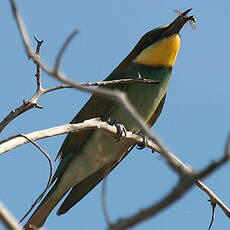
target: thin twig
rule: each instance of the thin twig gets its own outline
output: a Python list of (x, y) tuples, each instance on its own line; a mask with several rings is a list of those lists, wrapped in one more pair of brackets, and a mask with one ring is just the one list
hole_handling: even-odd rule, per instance
[[(4, 128), (14, 119), (23, 113), (33, 108), (44, 108), (36, 103), (38, 99), (42, 94), (43, 88), (42, 89), (41, 76), (41, 68), (39, 64), (40, 63), (36, 63), (36, 68), (37, 70), (35, 76), (36, 76), (37, 88), (36, 92), (28, 102), (27, 103), (24, 99), (23, 102), (24, 103), (17, 108), (9, 113), (0, 123), (0, 134)], [(37, 38), (35, 36), (34, 38), (37, 42), (36, 50), (35, 54), (40, 58), (40, 48), (43, 42)]]
[[(38, 91), (42, 90), (41, 74), (41, 68), (39, 64), (36, 64), (37, 68), (37, 73), (35, 75), (37, 79), (37, 92), (40, 92)], [(35, 41), (36, 39), (37, 45), (35, 54), (39, 55), (37, 56), (40, 57), (40, 48), (43, 42), (43, 40), (39, 40), (38, 38), (34, 36)]]
[(0, 201), (0, 219), (5, 227), (7, 228), (5, 229), (12, 230), (22, 230), (22, 228), (15, 219), (10, 213), (4, 206)]
[(60, 50), (57, 56), (54, 69), (54, 72), (58, 72), (60, 64), (61, 59), (65, 51), (74, 37), (77, 35), (78, 31), (79, 30), (74, 30), (66, 40)]
[(34, 52), (38, 55), (40, 55), (40, 48), (43, 42), (43, 40), (38, 39), (35, 35), (34, 38), (35, 39), (37, 43), (36, 52)]
[(23, 101), (22, 105), (21, 105), (17, 108), (11, 111), (0, 123), (0, 134), (2, 131), (10, 122), (21, 114), (27, 111), (32, 108), (41, 108), (36, 105), (38, 104), (34, 104), (24, 101)]
[(230, 210), (217, 195), (210, 189), (199, 180), (197, 180), (196, 183), (197, 186), (209, 196), (210, 200), (212, 200), (216, 202), (216, 203), (222, 210), (229, 219), (230, 217)]
[(35, 206), (43, 197), (49, 188), (51, 184), (52, 180), (53, 171), (53, 167), (52, 162), (48, 153), (44, 150), (43, 150), (41, 146), (40, 146), (35, 142), (31, 139), (27, 137), (27, 136), (23, 134), (21, 134), (17, 135), (26, 139), (26, 140), (30, 142), (36, 147), (44, 154), (47, 159), (49, 163), (50, 171), (48, 182), (44, 190), (43, 191), (31, 206), (30, 208), (22, 218), (19, 222), (20, 223), (25, 219)]
[(213, 204), (211, 200), (209, 200), (211, 204), (212, 209), (212, 213), (211, 220), (209, 225), (208, 230), (210, 230), (214, 221), (215, 215), (216, 205), (215, 201)]
[(137, 83), (154, 84), (157, 84), (161, 82), (158, 80), (147, 79), (143, 78), (139, 79), (135, 79), (129, 78), (131, 79), (123, 79), (107, 81), (98, 82), (88, 83), (80, 83), (80, 85), (89, 86), (103, 86), (116, 84), (120, 84)]
[[(79, 85), (86, 86), (103, 86), (119, 84), (128, 84), (133, 83), (156, 84), (160, 83), (160, 81), (159, 80), (145, 79), (135, 79), (127, 78), (129, 79), (124, 79), (114, 80), (108, 81), (94, 82), (79, 83)], [(64, 84), (62, 85), (61, 85), (53, 87), (46, 89), (44, 89), (43, 94), (57, 90), (67, 88), (75, 88), (72, 85), (68, 84)]]

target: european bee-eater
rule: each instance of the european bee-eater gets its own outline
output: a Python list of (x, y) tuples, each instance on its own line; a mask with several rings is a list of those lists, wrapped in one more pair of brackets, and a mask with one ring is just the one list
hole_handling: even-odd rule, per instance
[[(58, 154), (61, 160), (53, 179), (53, 186), (34, 213), (25, 225), (28, 229), (30, 225), (38, 227), (42, 226), (50, 213), (67, 192), (69, 193), (57, 212), (57, 216), (63, 214), (76, 204), (106, 176), (131, 150), (135, 146), (134, 142), (124, 138), (117, 142), (113, 135), (109, 135), (101, 130), (93, 130), (68, 134)], [(180, 39), (179, 32), (186, 22), (195, 22), (195, 17), (186, 15), (191, 9), (179, 14), (179, 15), (171, 24), (159, 27), (150, 31), (143, 36), (131, 52), (105, 80), (109, 80), (129, 78), (138, 78), (138, 75), (147, 79), (160, 80), (158, 84), (135, 83), (125, 84), (116, 84), (104, 87), (110, 89), (118, 89), (125, 92), (129, 100), (145, 121), (151, 127), (155, 123), (162, 110), (165, 100), (170, 77), (180, 46)], [(92, 95), (88, 102), (84, 106), (72, 121), (71, 123), (79, 123), (85, 120), (99, 117), (104, 121), (109, 120), (124, 125), (127, 130), (137, 134), (141, 132), (140, 128), (128, 114), (115, 102), (97, 95)]]

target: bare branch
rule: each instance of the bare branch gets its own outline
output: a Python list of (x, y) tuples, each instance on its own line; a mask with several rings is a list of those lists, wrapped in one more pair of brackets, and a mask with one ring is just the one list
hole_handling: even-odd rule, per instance
[[(35, 75), (36, 76), (37, 88), (36, 92), (28, 102), (27, 103), (24, 99), (23, 102), (23, 104), (14, 110), (12, 111), (1, 121), (0, 126), (0, 132), (14, 119), (23, 113), (27, 111), (32, 108), (44, 108), (36, 103), (39, 97), (43, 94), (42, 91), (43, 91), (41, 81), (41, 70), (40, 65), (36, 63), (37, 69), (37, 71)], [(44, 41), (40, 41), (38, 38), (34, 37), (37, 42), (37, 45), (35, 54), (39, 57), (40, 48), (43, 42)]]
[[(65, 133), (78, 132), (85, 130), (102, 129), (110, 133), (115, 135), (117, 132), (117, 128), (99, 120), (100, 119), (92, 119), (83, 121), (85, 122), (74, 124), (69, 124), (55, 127), (38, 131), (33, 132), (28, 134), (26, 134), (26, 137), (33, 141), (53, 136), (65, 134)], [(21, 145), (28, 143), (29, 141), (24, 138), (17, 135), (15, 136), (9, 137), (6, 139), (1, 141), (0, 144), (0, 154), (4, 153), (13, 149)], [(142, 141), (142, 137), (136, 135), (131, 132), (127, 132), (126, 137), (127, 139), (131, 139), (138, 143)], [(155, 150), (156, 151), (160, 149), (157, 146), (153, 144), (152, 146)]]
[(6, 229), (11, 230), (22, 230), (22, 226), (21, 228), (20, 226), (15, 219), (10, 213), (4, 206), (0, 201), (0, 218), (2, 222), (6, 228)]
[(27, 111), (32, 108), (38, 108), (36, 104), (34, 104), (27, 102), (23, 101), (23, 104), (14, 110), (11, 111), (0, 123), (0, 132), (2, 132), (2, 131), (10, 122), (21, 114)]
[(211, 202), (213, 201), (209, 200), (211, 204), (212, 208), (212, 215), (210, 223), (208, 230), (210, 230), (214, 221), (215, 216), (216, 204), (217, 203), (213, 203)]
[(131, 79), (123, 79), (107, 81), (98, 82), (88, 83), (80, 83), (80, 85), (89, 86), (104, 86), (109, 85), (120, 84), (137, 83), (154, 84), (156, 84), (160, 83), (160, 81), (159, 80), (145, 79), (144, 78), (140, 79), (135, 79), (129, 78)]
[(68, 46), (74, 37), (77, 35), (78, 31), (79, 30), (74, 30), (69, 36), (66, 40), (62, 47), (61, 48), (57, 56), (55, 64), (54, 71), (55, 72), (57, 73), (59, 70), (60, 62), (63, 55)]
[[(41, 89), (42, 91), (41, 76), (41, 68), (39, 64), (35, 64), (37, 65), (37, 72), (35, 76), (36, 76), (37, 80), (37, 91), (38, 93)], [(40, 40), (36, 37), (34, 37), (35, 41), (36, 39), (37, 45), (35, 54), (37, 54), (39, 58), (40, 56), (40, 48), (43, 42), (43, 40)]]
[(34, 52), (38, 55), (40, 55), (40, 48), (43, 42), (43, 40), (38, 39), (35, 35), (34, 38), (36, 40), (37, 44), (36, 52)]
[[(79, 83), (79, 85), (86, 86), (103, 86), (119, 84), (139, 83), (152, 84), (157, 84), (161, 82), (157, 80), (147, 79), (135, 79), (129, 78), (131, 79), (123, 79), (107, 81), (97, 82), (93, 82)], [(48, 88), (49, 89), (44, 89), (43, 94), (57, 90), (67, 88), (73, 88), (73, 86), (69, 84), (65, 84), (54, 87)]]

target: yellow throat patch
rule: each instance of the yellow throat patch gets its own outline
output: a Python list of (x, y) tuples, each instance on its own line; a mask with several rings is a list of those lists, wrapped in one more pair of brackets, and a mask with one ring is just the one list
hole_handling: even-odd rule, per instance
[(156, 43), (145, 49), (138, 55), (134, 61), (134, 62), (145, 65), (152, 66), (164, 66), (171, 67), (174, 65), (180, 45), (180, 38), (178, 34), (175, 34), (167, 38), (163, 39)]

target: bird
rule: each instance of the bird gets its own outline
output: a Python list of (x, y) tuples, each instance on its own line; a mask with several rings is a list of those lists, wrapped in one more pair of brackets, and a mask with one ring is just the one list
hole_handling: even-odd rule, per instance
[[(61, 215), (65, 213), (77, 203), (97, 185), (112, 170), (123, 160), (136, 144), (133, 140), (128, 140), (123, 138), (118, 142), (115, 137), (101, 130), (87, 130), (68, 134), (61, 147), (57, 157), (61, 160), (52, 180), (52, 186), (43, 200), (24, 226), (25, 229), (38, 228), (42, 226), (51, 212), (63, 197), (68, 193), (66, 198), (57, 211), (57, 215)], [(176, 19), (171, 23), (151, 30), (144, 35), (129, 54), (105, 80), (107, 81), (132, 78), (136, 79), (140, 77), (160, 81), (156, 84), (138, 83), (117, 84), (102, 86), (108, 89), (114, 89), (119, 90), (125, 93), (131, 103), (149, 127), (152, 127), (158, 118), (165, 102), (170, 77), (180, 46), (180, 37), (179, 33), (184, 24), (193, 22), (195, 24), (195, 17), (186, 15), (193, 9), (188, 9), (182, 13), (180, 12)], [(122, 124), (129, 131), (141, 134), (141, 129), (117, 102), (111, 100), (100, 95), (93, 94), (88, 101), (70, 123), (80, 123), (87, 119), (99, 118), (103, 121), (111, 121), (117, 124)]]

